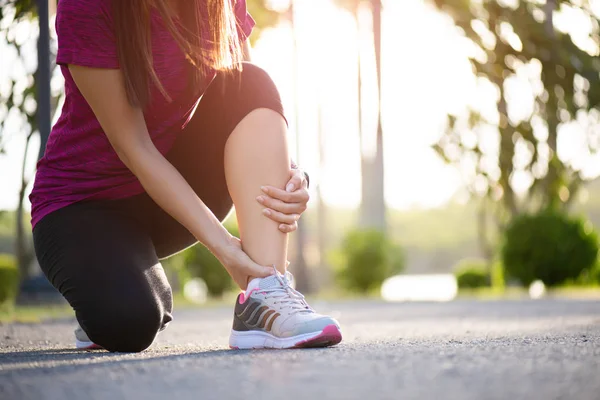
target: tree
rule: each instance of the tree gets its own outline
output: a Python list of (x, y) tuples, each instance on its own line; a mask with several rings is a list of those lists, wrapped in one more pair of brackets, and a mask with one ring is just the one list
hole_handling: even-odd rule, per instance
[[(435, 0), (435, 4), (452, 17), (457, 27), (473, 48), (471, 63), (479, 83), (493, 85), (497, 92), (496, 115), (483, 115), (480, 109), (469, 109), (467, 115), (449, 115), (447, 131), (435, 147), (439, 154), (448, 162), (462, 167), (467, 179), (467, 187), (472, 194), (482, 199), (483, 214), (490, 205), (498, 226), (502, 226), (521, 212), (544, 209), (567, 210), (586, 178), (579, 163), (559, 158), (557, 143), (563, 128), (571, 126), (584, 134), (586, 148), (581, 155), (595, 154), (600, 148), (600, 133), (596, 127), (600, 119), (600, 65), (596, 59), (598, 51), (593, 45), (583, 48), (570, 34), (557, 30), (553, 19), (557, 11), (569, 8), (579, 11), (581, 19), (591, 23), (590, 41), (596, 43), (600, 41), (598, 18), (592, 11), (587, 1), (548, 0), (545, 5), (532, 1), (521, 1), (513, 5), (495, 0), (472, 1), (466, 0)], [(510, 87), (515, 78), (521, 77), (526, 69), (539, 71), (538, 76), (529, 78), (533, 99), (532, 113), (525, 116), (510, 112), (514, 102)], [(531, 180), (524, 194), (515, 193), (515, 179), (518, 174)], [(497, 140), (498, 152), (490, 151), (489, 144)], [(480, 228), (484, 236), (485, 223), (481, 223)]]
[(367, 179), (363, 179), (362, 199), (364, 206), (361, 211), (361, 215), (362, 225), (365, 227), (378, 229), (382, 231), (386, 231), (386, 211), (384, 195), (384, 171), (383, 148), (383, 132), (381, 106), (382, 90), (382, 70), (381, 57), (382, 25), (382, 4), (381, 0), (371, 0), (371, 8), (373, 23), (373, 34), (376, 66), (378, 94), (377, 103), (377, 121), (376, 144), (375, 154), (373, 158), (363, 158), (362, 164), (363, 176)]
[[(31, 50), (27, 46), (33, 42), (31, 36), (35, 31), (35, 24), (39, 19), (35, 0), (5, 0), (0, 2), (0, 40), (4, 40), (10, 49), (17, 57), (17, 68), (13, 68), (9, 76), (9, 86), (7, 91), (0, 93), (0, 153), (4, 152), (4, 146), (7, 137), (18, 134), (26, 134), (21, 171), (21, 178), (15, 222), (15, 251), (21, 279), (27, 278), (29, 274), (27, 268), (34, 256), (24, 225), (24, 208), (25, 194), (31, 178), (26, 176), (27, 155), (33, 135), (40, 134), (42, 146), (39, 154), (43, 154), (43, 146), (49, 133), (50, 115), (50, 65), (39, 69), (40, 61), (33, 70), (26, 68), (22, 60), (24, 52)], [(49, 40), (48, 21), (42, 21), (47, 30), (40, 29), (41, 34), (38, 38), (38, 52), (45, 55), (44, 59), (49, 60)], [(43, 12), (42, 15), (47, 16), (48, 1), (37, 1)]]
[(269, 7), (268, 4), (268, 0), (246, 0), (248, 9), (256, 23), (256, 25), (250, 38), (252, 44), (254, 45), (258, 40), (265, 29), (275, 26), (282, 18), (282, 13)]
[[(382, 86), (381, 49), (382, 27), (381, 19), (382, 13), (382, 0), (335, 0), (338, 5), (352, 13), (355, 18), (358, 32), (360, 32), (359, 12), (362, 6), (368, 4), (371, 9), (373, 25), (373, 43), (375, 51), (375, 59), (377, 75), (378, 94), (377, 105), (377, 125), (375, 154), (371, 157), (361, 154), (362, 189), (361, 194), (360, 225), (366, 228), (374, 228), (384, 231), (386, 227), (386, 211), (384, 195), (383, 131), (381, 109), (381, 100)], [(363, 98), (362, 94), (363, 76), (363, 70), (361, 65), (363, 61), (361, 54), (360, 43), (357, 43), (357, 60), (358, 126), (361, 144), (364, 140), (362, 106)]]

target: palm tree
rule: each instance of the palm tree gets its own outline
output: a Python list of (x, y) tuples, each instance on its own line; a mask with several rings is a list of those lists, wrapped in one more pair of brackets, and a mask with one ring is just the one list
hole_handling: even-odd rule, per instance
[[(373, 33), (378, 89), (377, 112), (378, 118), (376, 140), (376, 151), (374, 157), (366, 157), (361, 151), (362, 191), (361, 195), (360, 226), (386, 230), (386, 217), (384, 195), (383, 138), (383, 132), (381, 114), (381, 46), (382, 26), (381, 22), (382, 8), (381, 0), (369, 0), (373, 21)], [(360, 40), (357, 45), (358, 122), (359, 135), (361, 145), (364, 140), (362, 109), (363, 98), (362, 93), (362, 81), (363, 73)], [(363, 4), (367, 2), (366, 0), (336, 0), (337, 4), (353, 13), (356, 19), (357, 31), (360, 32), (359, 13)]]
[[(298, 228), (295, 235), (296, 243), (296, 257), (294, 261), (293, 268), (296, 280), (296, 288), (301, 291), (306, 293), (310, 293), (311, 289), (306, 261), (304, 256), (306, 236), (304, 220), (301, 218), (298, 222)], [(298, 120), (299, 105), (298, 90), (298, 77), (297, 73), (298, 63), (298, 54), (296, 38), (295, 9), (295, 1), (291, 0), (289, 8), (286, 15), (291, 25), (293, 38), (293, 61), (294, 97), (295, 114), (296, 138), (297, 149), (300, 149), (298, 129), (299, 127)], [(295, 161), (300, 164), (299, 154)]]
[(384, 174), (383, 151), (383, 134), (381, 104), (382, 84), (381, 49), (382, 27), (381, 19), (382, 15), (382, 4), (381, 0), (371, 0), (371, 6), (373, 25), (373, 33), (376, 67), (378, 91), (377, 108), (377, 122), (376, 145), (375, 156), (371, 159), (366, 159), (363, 157), (361, 165), (363, 172), (363, 183), (362, 196), (363, 206), (361, 210), (361, 225), (364, 227), (375, 228), (385, 232), (386, 228), (386, 215), (384, 195)]

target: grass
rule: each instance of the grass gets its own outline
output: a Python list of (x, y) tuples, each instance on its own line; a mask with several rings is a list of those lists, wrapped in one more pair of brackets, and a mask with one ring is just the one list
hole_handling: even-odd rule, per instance
[[(0, 306), (0, 324), (17, 323), (39, 323), (48, 320), (67, 318), (74, 318), (74, 312), (68, 304), (60, 304), (58, 305), (32, 305)], [(206, 303), (198, 304), (192, 302), (184, 297), (182, 293), (174, 293), (174, 307), (178, 310), (194, 308), (206, 308), (217, 307), (225, 305), (233, 305), (237, 293), (225, 293), (222, 299), (209, 299)]]
[(0, 323), (38, 323), (47, 320), (73, 317), (74, 313), (68, 304), (62, 305), (31, 305), (3, 306), (0, 310)]
[(517, 287), (500, 288), (484, 287), (483, 288), (471, 289), (460, 289), (456, 299), (490, 300), (513, 300), (525, 298), (529, 296), (527, 291), (525, 288)]
[[(485, 287), (476, 289), (460, 289), (457, 298), (458, 299), (491, 300), (513, 300), (529, 298), (529, 293), (527, 288), (519, 287), (507, 287), (506, 289), (498, 288)], [(549, 298), (578, 299), (600, 299), (600, 286), (572, 286), (548, 288), (544, 297)]]
[[(0, 307), (0, 324), (15, 323), (38, 323), (49, 320), (74, 317), (74, 312), (67, 303), (62, 305), (19, 305), (12, 307)], [(529, 298), (528, 290), (521, 287), (510, 287), (503, 289), (486, 287), (477, 289), (461, 289), (455, 299), (472, 300), (515, 300)], [(182, 293), (174, 293), (174, 306), (176, 310), (180, 310), (200, 308), (212, 308), (226, 306), (231, 306), (234, 302), (238, 292), (232, 291), (224, 294), (220, 299), (210, 299), (202, 304), (197, 304), (185, 298)], [(309, 302), (326, 301), (373, 300), (381, 299), (378, 291), (367, 294), (353, 293), (337, 289), (333, 289), (307, 296)], [(586, 287), (568, 286), (549, 289), (546, 296), (552, 298), (584, 299), (600, 299), (600, 287)]]

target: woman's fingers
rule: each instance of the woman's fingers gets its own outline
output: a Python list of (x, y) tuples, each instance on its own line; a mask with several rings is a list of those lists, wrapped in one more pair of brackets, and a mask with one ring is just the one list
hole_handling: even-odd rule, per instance
[[(300, 214), (306, 210), (307, 206), (305, 197), (299, 194), (295, 198), (291, 198), (292, 201), (286, 201), (278, 198), (272, 197), (265, 195), (258, 196), (256, 200), (262, 205), (270, 209), (286, 214)], [(294, 193), (301, 192), (299, 191)]]
[(300, 189), (293, 192), (288, 192), (284, 190), (274, 187), (270, 186), (264, 186), (260, 188), (267, 196), (260, 196), (258, 197), (270, 198), (278, 200), (284, 203), (300, 203), (307, 204), (310, 198), (309, 191), (305, 188)]
[(265, 194), (257, 197), (257, 201), (262, 205), (266, 207), (263, 211), (263, 214), (272, 220), (280, 223), (279, 230), (285, 233), (296, 231), (298, 226), (297, 222), (302, 214), (307, 208), (307, 203), (309, 199), (309, 194), (306, 188), (301, 189), (291, 193), (272, 187), (266, 186), (261, 188)]
[(286, 214), (270, 209), (264, 209), (262, 214), (276, 222), (279, 222), (280, 224), (278, 228), (281, 232), (288, 233), (295, 231), (298, 227), (297, 222), (301, 216), (298, 214)]
[(248, 277), (266, 277), (272, 275), (275, 271), (272, 266), (263, 266), (256, 263), (243, 251), (240, 240), (236, 238), (232, 238), (230, 245), (220, 253), (220, 260), (232, 277), (242, 290), (245, 290), (247, 283)]
[(293, 170), (291, 179), (289, 181), (286, 186), (286, 191), (289, 192), (293, 192), (300, 188), (304, 187), (304, 182), (305, 178), (303, 173), (299, 170)]
[(254, 262), (244, 253), (243, 268), (247, 274), (249, 276), (261, 278), (269, 276), (274, 273), (274, 268), (270, 267), (262, 266)]
[(261, 195), (255, 199), (262, 205), (270, 209), (289, 214), (293, 213), (293, 209), (295, 205), (294, 203), (286, 203), (278, 199), (275, 199), (265, 195)]
[(281, 212), (272, 209), (266, 208), (261, 212), (266, 216), (276, 222), (284, 224), (291, 225), (298, 221), (301, 215), (297, 214), (285, 214)]
[(241, 242), (240, 247), (236, 247), (235, 251), (236, 255), (234, 263), (238, 265), (233, 265), (239, 270), (241, 270), (249, 276), (258, 277), (265, 277), (273, 274), (274, 270), (273, 266), (263, 266), (256, 263), (245, 253), (241, 247)]
[(297, 222), (292, 223), (294, 224), (280, 224), (279, 226), (279, 230), (285, 233), (290, 233), (296, 230), (297, 230), (298, 226)]

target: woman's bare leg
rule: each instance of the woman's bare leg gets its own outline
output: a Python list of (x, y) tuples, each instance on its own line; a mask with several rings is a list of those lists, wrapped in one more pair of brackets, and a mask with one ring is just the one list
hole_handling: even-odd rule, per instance
[(287, 144), (286, 124), (282, 116), (271, 109), (256, 109), (247, 115), (237, 126), (229, 137), (225, 147), (225, 172), (228, 188), (235, 207), (243, 248), (253, 261), (261, 265), (274, 265), (280, 273), (285, 273), (287, 258), (288, 235), (278, 230), (278, 223), (263, 215), (263, 207), (255, 199), (262, 194), (261, 187), (266, 185), (284, 188), (290, 176), (290, 160)]

